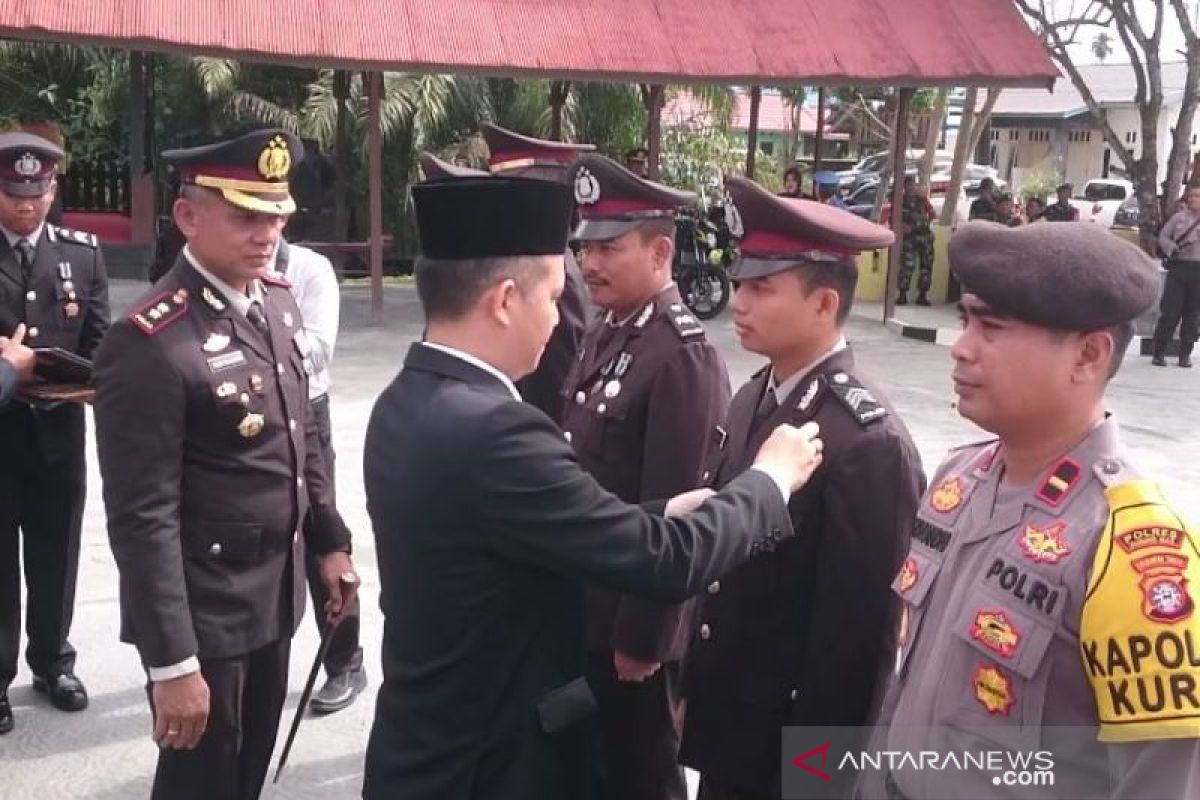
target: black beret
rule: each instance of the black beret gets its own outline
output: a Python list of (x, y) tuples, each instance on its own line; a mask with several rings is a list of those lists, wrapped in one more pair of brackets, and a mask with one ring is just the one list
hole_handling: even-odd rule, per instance
[(1073, 222), (1050, 225), (1028, 225), (1014, 228), (982, 220), (962, 224), (949, 243), (949, 263), (966, 292), (978, 297), (999, 314), (1051, 329), (1075, 331), (1093, 331), (1131, 321), (1152, 307), (1160, 297), (1160, 267), (1138, 247), (1091, 223)]
[(732, 234), (739, 238), (739, 259), (730, 270), (730, 276), (736, 279), (759, 278), (793, 268), (797, 263), (839, 260), (863, 251), (890, 246), (894, 240), (893, 231), (838, 208), (809, 200), (777, 196), (746, 177), (732, 176), (725, 180), (727, 196), (725, 204), (726, 221)]
[(425, 182), (411, 187), (423, 256), (432, 259), (455, 260), (492, 257), (562, 255), (566, 247), (572, 205), (570, 188), (558, 183), (529, 179), (490, 177), (469, 177)]

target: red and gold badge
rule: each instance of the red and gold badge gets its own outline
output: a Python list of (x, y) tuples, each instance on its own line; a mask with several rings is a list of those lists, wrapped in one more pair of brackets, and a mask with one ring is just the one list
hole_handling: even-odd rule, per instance
[(1178, 529), (1159, 526), (1147, 526), (1121, 533), (1113, 538), (1126, 554), (1149, 547), (1162, 546), (1180, 550), (1185, 535), (1183, 531)]
[(1179, 622), (1190, 617), (1194, 609), (1194, 604), (1188, 589), (1188, 582), (1183, 574), (1189, 561), (1186, 556), (1168, 553), (1156, 553), (1131, 560), (1131, 565), (1141, 575), (1139, 585), (1143, 593), (1142, 611), (1147, 618), (1156, 623), (1171, 624)]
[(985, 609), (977, 612), (972, 623), (969, 633), (972, 639), (978, 641), (986, 648), (1006, 658), (1011, 657), (1015, 652), (1021, 638), (1020, 630), (1011, 622), (1003, 611), (994, 609)]
[(964, 493), (963, 481), (957, 476), (945, 480), (935, 487), (930, 496), (930, 504), (933, 509), (941, 513), (947, 513), (955, 509), (961, 504)]
[(1046, 527), (1038, 527), (1031, 524), (1026, 524), (1019, 540), (1020, 549), (1026, 557), (1037, 563), (1057, 564), (1060, 560), (1072, 551), (1065, 539), (1066, 524), (1062, 522), (1056, 522)]
[(997, 666), (985, 663), (978, 666), (973, 675), (972, 682), (975, 698), (990, 715), (1007, 716), (1015, 702), (1015, 695), (1011, 679)]
[(919, 578), (919, 570), (917, 562), (915, 558), (909, 556), (905, 560), (900, 571), (898, 581), (898, 589), (901, 594), (907, 593), (916, 583)]

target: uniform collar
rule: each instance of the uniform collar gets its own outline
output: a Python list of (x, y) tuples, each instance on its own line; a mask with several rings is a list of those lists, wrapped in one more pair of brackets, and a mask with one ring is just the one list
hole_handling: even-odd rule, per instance
[(615, 320), (613, 312), (608, 310), (604, 317), (604, 322), (612, 327), (620, 328), (635, 320), (640, 320), (634, 324), (640, 327), (650, 315), (657, 302), (662, 295), (675, 287), (675, 282), (669, 279), (647, 303), (619, 321)]
[(10, 247), (14, 249), (17, 242), (23, 239), (27, 240), (31, 245), (36, 246), (42, 235), (46, 226), (45, 220), (28, 236), (19, 236), (3, 226), (0, 226), (0, 230), (4, 235)]
[[(1030, 496), (1029, 503), (1056, 515), (1060, 514), (1079, 492), (1079, 488), (1088, 481), (1089, 475), (1095, 470), (1114, 473), (1120, 471), (1123, 448), (1116, 415), (1108, 411), (1082, 440), (1069, 451), (1054, 460), (1027, 489)], [(1003, 462), (1003, 445), (987, 465), (987, 472), (994, 472), (994, 479), (1000, 479), (1003, 470), (996, 469), (993, 462)]]
[(768, 382), (769, 389), (775, 395), (777, 402), (782, 403), (810, 373), (836, 354), (849, 348), (845, 337), (840, 337), (835, 345), (815, 360), (794, 374), (781, 384), (776, 385), (775, 373), (773, 366), (770, 372)]
[(235, 310), (245, 316), (253, 302), (263, 303), (263, 296), (261, 284), (258, 280), (252, 280), (248, 286), (248, 295), (238, 291), (212, 273), (199, 263), (190, 250), (189, 246), (185, 245), (182, 251), (183, 255), (200, 276), (220, 292)]

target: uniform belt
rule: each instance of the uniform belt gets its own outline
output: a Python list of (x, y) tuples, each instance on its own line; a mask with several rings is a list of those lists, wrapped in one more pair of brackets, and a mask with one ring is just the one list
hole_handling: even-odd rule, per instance
[(886, 794), (888, 800), (910, 800), (900, 789), (895, 780), (891, 771), (888, 771), (885, 777), (884, 785)]

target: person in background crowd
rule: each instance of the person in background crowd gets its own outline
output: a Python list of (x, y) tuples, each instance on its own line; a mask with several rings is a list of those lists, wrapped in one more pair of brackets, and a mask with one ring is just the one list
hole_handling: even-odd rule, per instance
[(802, 193), (802, 173), (799, 167), (794, 165), (787, 168), (783, 175), (783, 188), (779, 195), (784, 197), (799, 198)]
[(1043, 219), (1050, 222), (1070, 222), (1079, 220), (1079, 211), (1069, 203), (1073, 187), (1070, 183), (1062, 183), (1056, 189), (1056, 202), (1047, 206), (1042, 215)]
[(1031, 197), (1026, 200), (1025, 207), (1025, 219), (1027, 223), (1032, 223), (1042, 219), (1045, 209), (1045, 204), (1040, 197)]
[(626, 152), (624, 156), (624, 163), (627, 170), (644, 179), (649, 177), (649, 157), (647, 149), (643, 147), (636, 147)]
[(814, 174), (813, 178), (818, 201), (843, 210), (849, 209), (840, 193), (837, 173), (830, 171), (822, 171)]
[(1000, 224), (1010, 227), (1017, 227), (1023, 224), (1022, 218), (1015, 211), (1013, 197), (1009, 194), (1005, 193), (996, 197), (995, 206), (995, 221)]
[(969, 211), (969, 219), (974, 220), (978, 219), (996, 222), (995, 194), (995, 185), (993, 179), (985, 178), (980, 181), (978, 197), (972, 202)]
[(1152, 362), (1155, 366), (1166, 366), (1166, 352), (1178, 325), (1179, 333), (1179, 367), (1192, 367), (1191, 354), (1200, 332), (1200, 185), (1187, 186), (1184, 196), (1186, 207), (1172, 216), (1163, 227), (1158, 236), (1159, 247), (1166, 259), (1164, 264), (1168, 270), (1161, 299), (1160, 314), (1154, 333), (1154, 346)]

